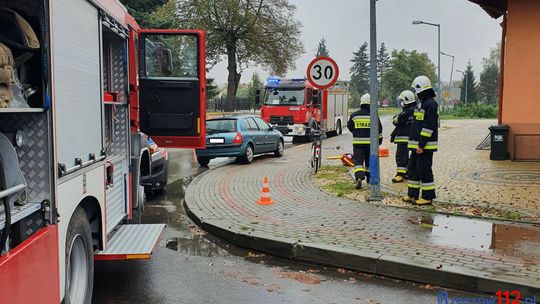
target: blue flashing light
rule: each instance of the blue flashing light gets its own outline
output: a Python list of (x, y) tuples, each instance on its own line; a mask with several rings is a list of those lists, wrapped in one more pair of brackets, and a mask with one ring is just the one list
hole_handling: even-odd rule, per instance
[(280, 84), (281, 80), (280, 78), (276, 76), (271, 76), (273, 77), (268, 77), (266, 81), (267, 86), (278, 86)]

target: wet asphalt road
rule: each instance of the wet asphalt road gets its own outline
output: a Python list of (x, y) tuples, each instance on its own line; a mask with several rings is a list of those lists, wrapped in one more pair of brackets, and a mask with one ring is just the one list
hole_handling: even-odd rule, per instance
[[(343, 270), (296, 263), (288, 260), (279, 259), (235, 247), (201, 231), (186, 216), (181, 204), (185, 188), (194, 176), (206, 170), (199, 167), (191, 150), (176, 150), (170, 152), (169, 184), (165, 196), (150, 198), (143, 219), (148, 223), (168, 223), (152, 260), (145, 261), (96, 262), (93, 303), (138, 303), (142, 304), (181, 303), (370, 303), (437, 303), (437, 290), (430, 286), (425, 286)], [(231, 159), (212, 160), (210, 168), (223, 165), (236, 165)], [(259, 157), (254, 161), (264, 161), (265, 157)], [(289, 149), (293, 144), (286, 144)]]

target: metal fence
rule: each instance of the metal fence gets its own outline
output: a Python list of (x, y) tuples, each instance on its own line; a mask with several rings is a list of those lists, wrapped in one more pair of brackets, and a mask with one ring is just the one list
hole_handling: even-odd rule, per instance
[(207, 101), (207, 112), (231, 112), (246, 111), (250, 111), (254, 109), (254, 104), (247, 98), (237, 98), (232, 107), (233, 108), (227, 109), (225, 105), (225, 98), (215, 98)]

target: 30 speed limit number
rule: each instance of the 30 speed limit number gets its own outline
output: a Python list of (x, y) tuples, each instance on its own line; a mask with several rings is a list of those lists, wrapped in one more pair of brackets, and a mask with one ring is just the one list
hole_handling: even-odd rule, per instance
[(334, 85), (338, 79), (339, 75), (339, 69), (335, 61), (328, 57), (316, 57), (309, 65), (307, 71), (307, 78), (311, 85), (319, 89), (325, 89), (330, 87)]

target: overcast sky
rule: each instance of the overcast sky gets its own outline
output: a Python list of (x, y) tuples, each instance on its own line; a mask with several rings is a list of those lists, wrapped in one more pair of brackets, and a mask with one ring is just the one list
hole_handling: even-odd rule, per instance
[[(477, 5), (465, 0), (379, 0), (377, 9), (378, 27), (378, 43), (384, 42), (389, 50), (398, 49), (415, 50), (428, 53), (433, 62), (437, 65), (437, 28), (425, 25), (412, 25), (412, 20), (422, 20), (428, 22), (441, 24), (441, 51), (456, 56), (455, 69), (463, 69), (470, 58), (478, 78), (481, 68), (482, 58), (488, 56), (490, 48), (494, 47), (501, 38), (500, 20), (492, 19)], [(340, 79), (349, 79), (348, 71), (351, 65), (352, 52), (358, 49), (364, 41), (369, 41), (369, 0), (289, 0), (298, 6), (296, 15), (303, 25), (301, 40), (304, 44), (306, 53), (299, 58), (296, 64), (296, 69), (289, 72), (287, 77), (303, 77), (310, 60), (314, 58), (319, 40), (323, 37), (327, 40), (330, 55), (339, 64), (341, 72)], [(211, 70), (208, 77), (215, 78), (218, 84), (226, 83), (227, 72), (225, 63), (220, 63)], [(444, 56), (441, 59), (441, 77), (443, 81), (449, 81), (452, 59)], [(242, 83), (249, 82), (254, 71), (258, 71), (263, 79), (270, 75), (260, 67), (246, 69), (242, 74)], [(462, 76), (454, 71), (454, 80)]]

